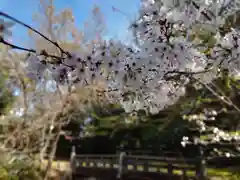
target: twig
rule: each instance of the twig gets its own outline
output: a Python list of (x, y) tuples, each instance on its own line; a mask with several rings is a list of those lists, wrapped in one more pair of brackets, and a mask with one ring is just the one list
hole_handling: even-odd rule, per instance
[[(212, 19), (208, 14), (202, 11), (201, 10), (201, 14), (208, 20), (211, 21)], [(200, 9), (200, 6), (195, 3), (197, 2), (191, 1), (193, 6), (198, 10)], [(214, 17), (215, 16), (210, 10), (209, 13), (212, 14), (210, 15)]]
[(60, 58), (62, 57), (52, 55), (46, 54), (46, 52), (43, 53), (43, 52), (39, 54), (37, 54), (37, 51), (33, 49), (24, 48), (19, 46), (17, 46), (6, 41), (2, 38), (0, 36), (0, 43), (2, 43), (11, 47), (11, 48), (20, 50), (36, 54), (37, 55), (42, 55), (57, 59), (63, 59), (65, 58)]
[(208, 72), (212, 70), (212, 68), (209, 68), (209, 69), (201, 71), (194, 72), (180, 71), (174, 71), (176, 70), (172, 71), (169, 71), (164, 74), (164, 76), (169, 75), (167, 74), (172, 74), (187, 75), (193, 75), (202, 74)]
[(1, 11), (0, 12), (0, 16), (2, 16), (11, 20), (31, 30), (39, 35), (54, 45), (61, 51), (61, 53), (67, 54), (58, 44), (58, 43), (51, 40), (40, 32), (30, 26), (15, 18)]
[(208, 85), (207, 84), (202, 82), (196, 78), (193, 79), (195, 80), (199, 83), (205, 87), (215, 96), (221, 101), (228, 105), (233, 107), (238, 113), (240, 113), (240, 109), (228, 98), (226, 96), (222, 96), (225, 98), (221, 98), (221, 95), (219, 94), (215, 91)]

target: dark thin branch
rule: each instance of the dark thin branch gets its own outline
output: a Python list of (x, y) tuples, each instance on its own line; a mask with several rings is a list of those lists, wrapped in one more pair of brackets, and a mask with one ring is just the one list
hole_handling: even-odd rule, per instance
[(54, 45), (58, 48), (60, 48), (58, 49), (62, 52), (61, 53), (67, 54), (66, 53), (58, 44), (58, 43), (51, 40), (47, 37), (35, 29), (19, 20), (1, 11), (0, 12), (0, 16), (2, 16), (11, 20), (31, 30), (39, 35)]
[(170, 74), (186, 75), (192, 75), (203, 74), (210, 71), (211, 69), (210, 67), (209, 69), (201, 71), (194, 72), (180, 71), (174, 71), (176, 70), (172, 71), (169, 71), (164, 74), (164, 76), (166, 76)]
[[(37, 54), (36, 50), (32, 49), (25, 48), (14, 45), (6, 41), (2, 38), (0, 36), (0, 43), (2, 43), (11, 47), (11, 48), (20, 50), (25, 51), (31, 53), (33, 53), (37, 55), (42, 55), (44, 56), (53, 58), (61, 61), (61, 65), (62, 64), (70, 68), (72, 68), (72, 66), (70, 66), (62, 62), (63, 59), (64, 61), (64, 58), (57, 56), (47, 54), (45, 51), (41, 51), (43, 52), (39, 54)], [(52, 64), (50, 63), (54, 64), (54, 62), (48, 62), (48, 63)]]
[(218, 15), (222, 15), (222, 14), (227, 8), (231, 6), (233, 1), (230, 0), (224, 7), (225, 0), (223, 4), (222, 2), (222, 7), (221, 7), (219, 12)]
[[(232, 99), (230, 99), (224, 94), (220, 92), (221, 93), (217, 93), (219, 92), (219, 88), (218, 91), (218, 92), (213, 90), (209, 85), (202, 82), (196, 78), (194, 77), (192, 77), (195, 81), (202, 85), (208, 90), (217, 98), (221, 101), (229, 106), (233, 107), (238, 113), (240, 113), (240, 109), (230, 100)], [(221, 98), (222, 95), (224, 98)]]
[[(14, 45), (6, 41), (2, 38), (0, 38), (0, 43), (2, 43), (9, 46), (13, 49), (21, 50), (24, 51), (32, 53), (37, 54), (37, 51), (33, 49), (24, 48), (19, 46)], [(45, 55), (45, 56), (57, 59), (62, 59), (62, 58), (57, 56), (46, 54), (46, 51), (45, 53), (41, 53), (37, 55)]]
[(36, 50), (30, 49), (25, 48), (21, 47), (11, 44), (10, 43), (5, 41), (4, 39), (0, 37), (0, 43), (4, 43), (2, 44), (10, 46), (12, 49), (16, 49), (29, 52), (34, 53), (36, 53)]
[[(200, 13), (208, 20), (211, 21), (212, 19), (207, 13), (203, 12)], [(197, 2), (191, 1), (193, 6), (197, 9), (199, 10), (200, 8), (200, 6), (195, 3)], [(210, 10), (209, 13), (212, 14), (210, 15), (214, 17), (215, 16)]]

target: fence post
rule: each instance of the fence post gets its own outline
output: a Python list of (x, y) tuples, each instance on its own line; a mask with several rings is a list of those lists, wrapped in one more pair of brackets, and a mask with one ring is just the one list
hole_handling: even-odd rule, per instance
[(173, 167), (171, 163), (169, 163), (168, 166), (168, 175), (172, 176), (173, 174)]
[(123, 172), (124, 168), (124, 156), (126, 156), (126, 153), (124, 152), (120, 152), (119, 159), (118, 168), (117, 179), (121, 179), (122, 177)]
[(204, 157), (203, 151), (200, 145), (199, 144), (199, 148), (200, 154), (197, 166), (196, 174), (196, 178), (199, 180), (207, 180), (207, 172), (206, 168), (207, 169), (206, 165), (206, 161)]
[(74, 180), (75, 180), (76, 165), (76, 151), (75, 146), (72, 146), (72, 149), (70, 159), (70, 165), (71, 179)]

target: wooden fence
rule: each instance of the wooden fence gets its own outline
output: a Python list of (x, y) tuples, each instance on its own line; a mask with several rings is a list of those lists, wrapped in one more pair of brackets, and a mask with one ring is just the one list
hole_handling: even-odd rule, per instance
[(162, 174), (164, 173), (170, 176), (178, 174), (186, 178), (190, 175), (202, 180), (206, 179), (206, 171), (204, 167), (205, 162), (202, 158), (188, 159), (181, 159), (162, 157), (147, 156), (119, 155), (114, 154), (112, 155), (76, 155), (74, 147), (73, 149), (70, 162), (71, 169), (73, 174), (76, 174), (83, 171), (83, 169), (95, 168), (100, 169), (108, 169), (109, 171), (113, 170), (117, 171), (117, 175), (120, 179), (122, 175), (134, 172), (135, 173), (145, 172), (148, 173), (157, 173)]

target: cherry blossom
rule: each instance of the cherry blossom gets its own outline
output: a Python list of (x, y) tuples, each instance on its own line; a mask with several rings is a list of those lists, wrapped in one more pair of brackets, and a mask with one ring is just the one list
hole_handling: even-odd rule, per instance
[[(60, 48), (63, 57), (53, 58), (51, 62), (45, 53), (41, 53), (41, 59), (35, 55), (31, 55), (26, 61), (28, 77), (40, 81), (45, 72), (50, 72), (52, 79), (64, 86), (70, 84), (72, 85), (77, 84), (84, 87), (98, 81), (104, 82), (107, 86), (106, 94), (110, 101), (114, 101), (121, 102), (126, 111), (132, 111), (142, 109), (155, 113), (165, 107), (175, 103), (185, 92), (185, 86), (193, 79), (197, 80), (200, 84), (207, 84), (217, 77), (219, 69), (224, 68), (229, 69), (231, 73), (236, 74), (239, 70), (239, 48), (238, 43), (239, 34), (238, 30), (233, 29), (228, 33), (223, 36), (219, 34), (219, 29), (230, 12), (236, 12), (239, 8), (233, 5), (228, 5), (227, 12), (220, 12), (222, 7), (227, 5), (220, 1), (166, 1), (142, 0), (142, 4), (139, 14), (139, 18), (130, 26), (135, 33), (138, 44), (134, 46), (127, 45), (122, 42), (112, 40), (99, 42), (98, 44), (91, 44), (80, 52), (66, 52)], [(200, 48), (201, 40), (197, 41), (191, 39), (191, 35), (194, 34), (198, 27), (215, 34), (216, 44), (211, 48), (205, 46)], [(210, 54), (205, 53), (206, 49), (210, 51)], [(178, 76), (178, 80), (174, 80), (174, 76)]]
[(33, 55), (31, 55), (27, 58), (26, 63), (26, 73), (29, 78), (35, 80), (40, 80), (42, 78), (43, 74), (46, 69), (47, 65), (46, 67), (46, 63), (44, 60), (40, 61), (40, 60), (37, 56)]

